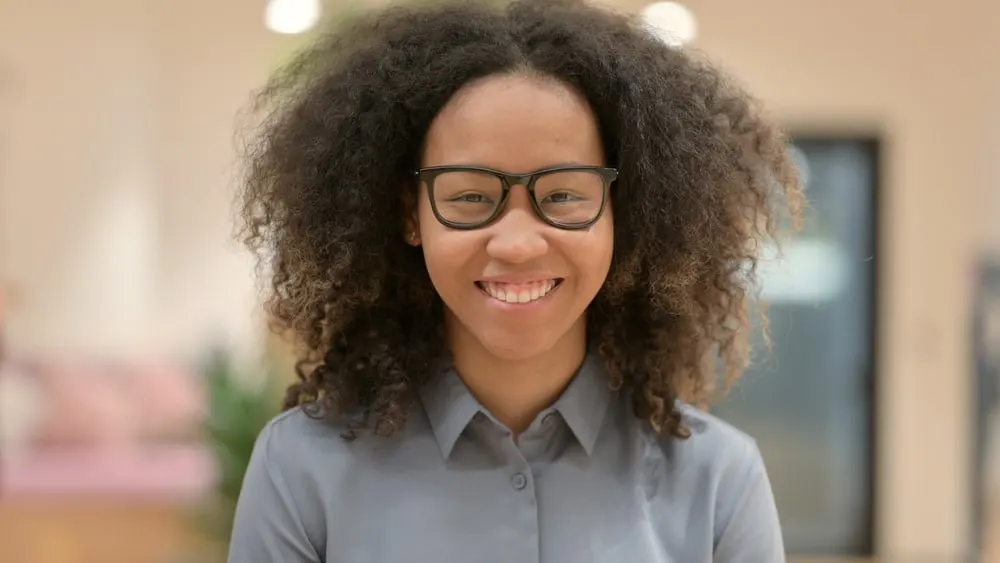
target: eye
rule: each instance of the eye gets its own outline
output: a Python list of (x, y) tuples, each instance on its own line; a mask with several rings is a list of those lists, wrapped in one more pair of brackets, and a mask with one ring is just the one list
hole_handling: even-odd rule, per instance
[(544, 201), (554, 203), (564, 203), (578, 200), (581, 199), (571, 193), (565, 192), (557, 192), (546, 196)]
[(450, 200), (454, 202), (475, 203), (487, 203), (490, 201), (487, 197), (482, 194), (474, 193), (467, 193), (455, 197)]

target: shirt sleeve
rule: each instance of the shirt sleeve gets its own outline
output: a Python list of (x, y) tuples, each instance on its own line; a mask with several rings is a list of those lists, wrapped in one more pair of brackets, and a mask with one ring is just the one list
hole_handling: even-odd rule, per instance
[(756, 445), (752, 445), (741, 471), (735, 471), (735, 482), (731, 488), (733, 494), (720, 500), (716, 522), (718, 533), (712, 563), (785, 563), (786, 559), (778, 514), (772, 490), (762, 457)]
[(228, 563), (322, 563), (323, 559), (310, 541), (298, 508), (287, 485), (280, 472), (279, 457), (270, 457), (272, 428), (269, 424), (258, 438), (245, 475), (235, 514), (232, 535), (229, 547)]

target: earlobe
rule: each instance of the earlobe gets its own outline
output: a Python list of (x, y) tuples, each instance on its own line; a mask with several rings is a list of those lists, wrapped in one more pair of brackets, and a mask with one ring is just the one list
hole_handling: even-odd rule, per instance
[(406, 243), (415, 247), (419, 247), (421, 243), (421, 240), (418, 221), (413, 217), (409, 217), (404, 221), (403, 232), (403, 236)]
[(419, 232), (415, 230), (411, 231), (408, 231), (405, 237), (406, 242), (412, 246), (419, 247), (421, 243)]
[(419, 247), (421, 243), (416, 195), (414, 186), (414, 190), (403, 190), (403, 207), (404, 211), (403, 228), (403, 237), (406, 243), (415, 247)]

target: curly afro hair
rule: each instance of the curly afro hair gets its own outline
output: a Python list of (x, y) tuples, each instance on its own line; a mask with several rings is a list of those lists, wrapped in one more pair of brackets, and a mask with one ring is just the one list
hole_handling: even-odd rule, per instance
[(676, 408), (676, 398), (701, 405), (737, 380), (749, 360), (749, 306), (754, 300), (756, 263), (781, 226), (797, 224), (802, 191), (782, 133), (763, 117), (754, 100), (710, 64), (661, 42), (639, 20), (572, 1), (525, 0), (503, 3), (451, 2), (411, 8), (399, 7), (355, 20), (321, 39), (272, 77), (252, 108), (263, 116), (249, 149), (242, 191), (242, 238), (266, 266), (267, 308), (273, 330), (290, 336), (298, 348), (300, 381), (289, 387), (284, 407), (312, 406), (315, 416), (334, 418), (361, 412), (376, 435), (390, 435), (405, 424), (418, 389), (446, 353), (442, 303), (431, 283), (421, 251), (404, 243), (403, 217), (417, 196), (413, 176), (430, 122), (459, 89), (474, 79), (500, 73), (532, 73), (555, 77), (585, 95), (599, 123), (608, 162), (621, 172), (612, 194), (615, 248), (609, 277), (588, 310), (588, 343), (602, 354), (613, 387), (632, 392), (636, 413), (658, 432), (683, 438), (689, 435)]

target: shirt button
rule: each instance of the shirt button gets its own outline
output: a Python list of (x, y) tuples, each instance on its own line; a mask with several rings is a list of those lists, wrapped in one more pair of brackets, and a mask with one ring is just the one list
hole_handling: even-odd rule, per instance
[(511, 484), (516, 490), (520, 490), (524, 489), (527, 483), (526, 477), (521, 473), (517, 473), (512, 476), (511, 480)]

